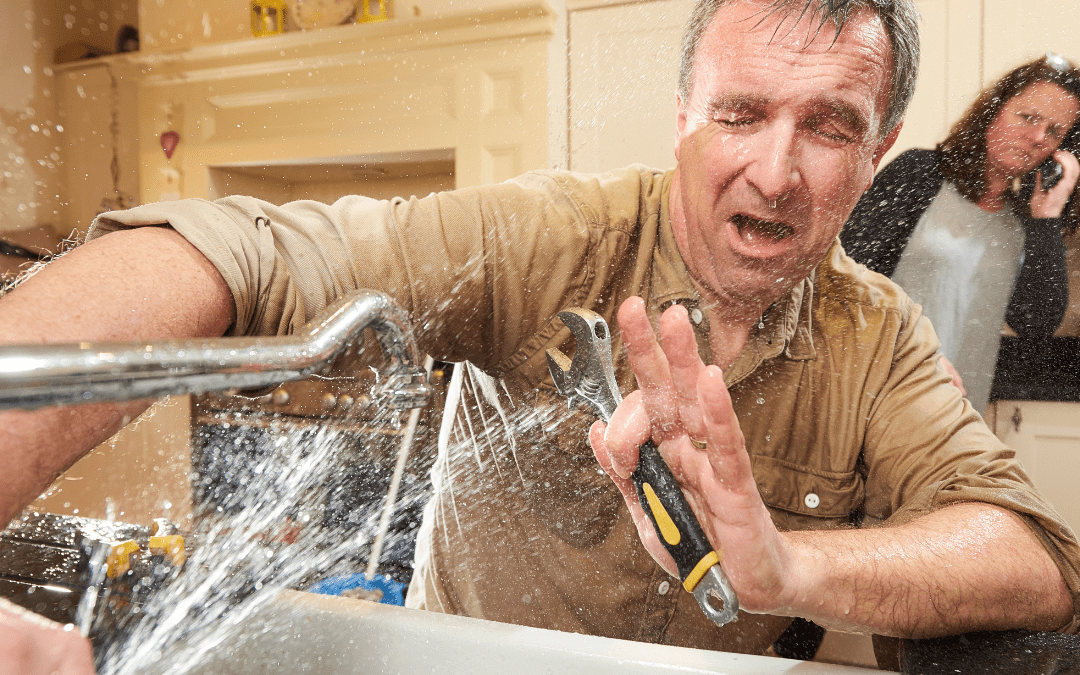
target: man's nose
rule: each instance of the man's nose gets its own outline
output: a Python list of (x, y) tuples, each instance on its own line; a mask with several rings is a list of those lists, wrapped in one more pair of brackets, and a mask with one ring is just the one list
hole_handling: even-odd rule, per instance
[(797, 155), (797, 141), (792, 125), (778, 123), (773, 125), (759, 136), (745, 174), (747, 179), (762, 195), (768, 201), (773, 202), (783, 197), (794, 188), (800, 179)]

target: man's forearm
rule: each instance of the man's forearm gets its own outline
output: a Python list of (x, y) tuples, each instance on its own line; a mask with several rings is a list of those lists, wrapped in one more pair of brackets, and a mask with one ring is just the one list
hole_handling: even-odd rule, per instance
[[(114, 233), (82, 246), (54, 262), (0, 300), (0, 344), (32, 344), (106, 340), (129, 341), (221, 335), (232, 321), (233, 305), (229, 289), (212, 264), (176, 232), (161, 226)], [(4, 524), (43, 490), (59, 474), (83, 454), (107, 438), (146, 407), (148, 401), (0, 413), (0, 462), (7, 476), (0, 491), (0, 524)]]
[(971, 631), (1022, 627), (1037, 630), (1054, 630), (1068, 623), (1073, 613), (1072, 598), (1059, 570), (1025, 524), (1015, 514), (984, 503), (964, 503), (948, 507), (899, 527), (821, 532), (793, 532), (785, 535), (797, 551), (800, 578), (786, 613), (807, 617), (829, 628), (904, 637), (930, 637)]

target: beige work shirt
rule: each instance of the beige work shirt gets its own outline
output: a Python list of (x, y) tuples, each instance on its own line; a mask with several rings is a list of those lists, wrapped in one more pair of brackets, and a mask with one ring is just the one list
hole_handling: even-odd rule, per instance
[[(341, 294), (360, 287), (385, 291), (411, 313), (421, 348), (438, 359), (476, 364), (459, 385), (474, 400), (456, 407), (432, 475), (435, 491), (420, 531), (410, 606), (567, 631), (701, 648), (761, 654), (791, 619), (740, 613), (738, 620), (720, 629), (704, 618), (694, 599), (648, 557), (617, 491), (595, 462), (586, 440), (589, 415), (569, 415), (548, 374), (544, 354), (552, 346), (572, 352), (572, 339), (555, 314), (566, 307), (589, 307), (614, 324), (614, 311), (628, 296), (641, 295), (654, 318), (671, 302), (686, 304), (696, 325), (702, 357), (709, 361), (708, 323), (672, 235), (668, 204), (672, 173), (633, 166), (601, 176), (537, 171), (502, 184), (389, 202), (349, 196), (331, 205), (299, 201), (280, 207), (247, 198), (153, 204), (101, 217), (90, 236), (126, 226), (169, 223), (211, 259), (230, 287), (238, 310), (232, 334), (276, 334), (296, 330)], [(979, 501), (1000, 505), (1020, 515), (1060, 568), (1076, 601), (1080, 587), (1080, 552), (1074, 535), (1036, 491), (1010, 451), (992, 434), (938, 366), (936, 336), (916, 305), (892, 282), (852, 262), (836, 243), (815, 272), (771, 307), (725, 375), (765, 504), (782, 531), (898, 524), (956, 502)], [(617, 333), (613, 340), (618, 379), (625, 394), (634, 387)]]

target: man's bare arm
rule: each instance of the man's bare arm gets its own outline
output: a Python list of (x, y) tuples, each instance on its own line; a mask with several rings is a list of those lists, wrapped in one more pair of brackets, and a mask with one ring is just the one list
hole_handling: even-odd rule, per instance
[[(228, 287), (211, 263), (180, 235), (167, 227), (148, 227), (112, 233), (78, 248), (50, 264), (0, 300), (0, 344), (29, 344), (108, 340), (134, 341), (181, 337), (220, 336), (232, 322), (234, 307)], [(149, 405), (149, 401), (105, 404), (0, 413), (0, 462), (7, 476), (0, 491), (0, 523), (5, 524), (83, 454), (107, 438)]]
[[(657, 344), (642, 305), (628, 301), (620, 311), (620, 327), (641, 388), (626, 398), (607, 427), (597, 422), (589, 436), (598, 459), (623, 493), (647, 550), (671, 572), (675, 567), (638, 504), (629, 475), (637, 462), (637, 447), (649, 437), (660, 442), (660, 448), (714, 546), (723, 551), (723, 566), (746, 611), (808, 617), (828, 627), (906, 637), (930, 637), (984, 629), (1023, 628), (1053, 630), (1065, 625), (1072, 615), (1072, 599), (1063, 577), (1044, 548), (1017, 515), (988, 504), (964, 503), (945, 508), (898, 527), (843, 531), (778, 533), (756, 487), (744, 441), (719, 369), (701, 364), (684, 308), (672, 307), (661, 319), (664, 349)], [(704, 451), (694, 447), (689, 437), (708, 442)]]
[(794, 548), (798, 562), (786, 605), (779, 613), (809, 617), (827, 627), (906, 637), (929, 637), (973, 631), (1020, 628), (1052, 631), (1068, 623), (1072, 615), (1072, 599), (1061, 573), (1024, 523), (1014, 514), (991, 504), (968, 502), (944, 508), (898, 527), (886, 527), (867, 530), (787, 533), (783, 535)]

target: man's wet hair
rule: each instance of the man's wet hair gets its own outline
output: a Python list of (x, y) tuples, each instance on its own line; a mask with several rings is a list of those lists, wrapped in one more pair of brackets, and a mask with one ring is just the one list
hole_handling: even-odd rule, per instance
[[(879, 134), (884, 137), (901, 122), (914, 91), (918, 72), (920, 48), (918, 28), (919, 14), (913, 0), (774, 0), (770, 2), (763, 3), (762, 18), (773, 12), (801, 18), (807, 16), (817, 20), (819, 29), (831, 24), (834, 40), (839, 37), (848, 19), (862, 9), (867, 9), (880, 18), (890, 41), (892, 66), (889, 99)], [(693, 82), (695, 54), (701, 38), (716, 12), (731, 0), (698, 0), (685, 27), (682, 42), (678, 89), (684, 103), (689, 100)]]

